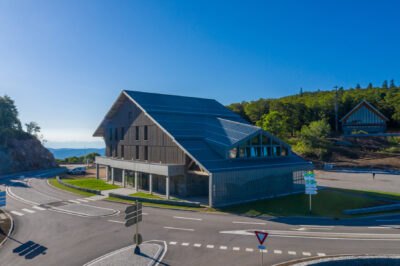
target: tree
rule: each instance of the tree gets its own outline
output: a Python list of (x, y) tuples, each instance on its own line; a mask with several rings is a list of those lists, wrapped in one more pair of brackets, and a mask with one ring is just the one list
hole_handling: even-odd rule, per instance
[(94, 162), (96, 156), (100, 156), (101, 155), (95, 152), (91, 152), (93, 153), (90, 153), (84, 156), (83, 161), (83, 163), (90, 162), (88, 163)]
[(382, 88), (387, 89), (388, 87), (388, 82), (389, 81), (385, 80), (382, 85)]
[(373, 86), (371, 82), (368, 84), (367, 90), (368, 89), (372, 89)]
[(391, 89), (396, 88), (396, 86), (394, 82), (394, 79), (391, 79), (390, 83), (390, 87)]
[(361, 89), (361, 88), (360, 84), (357, 84), (356, 87), (356, 89)]
[(307, 145), (311, 146), (312, 147), (316, 147), (319, 145), (320, 141), (328, 137), (331, 131), (331, 127), (327, 121), (323, 119), (324, 120), (315, 121), (311, 122), (308, 126), (304, 126), (302, 127), (300, 137), (301, 135), (301, 140)]
[(257, 125), (261, 127), (265, 130), (278, 137), (283, 138), (288, 135), (288, 132), (289, 126), (287, 123), (287, 121), (282, 114), (276, 111), (273, 111), (265, 115), (263, 115), (261, 120), (257, 122)]
[(303, 95), (303, 90), (301, 86), (300, 91), (300, 93), (299, 94), (301, 98)]
[(14, 103), (14, 102), (9, 96), (5, 95), (4, 97), (0, 97), (0, 128), (6, 128), (18, 130), (21, 130), (21, 123), (19, 119), (18, 118), (18, 111)]
[(38, 132), (39, 134), (41, 129), (40, 126), (35, 122), (31, 121), (31, 122), (25, 124), (27, 133), (32, 135), (38, 137)]
[(260, 120), (263, 114), (268, 113), (269, 109), (269, 101), (265, 99), (260, 99), (256, 101), (252, 101), (245, 106), (244, 109), (246, 114), (249, 118), (251, 122), (255, 123)]

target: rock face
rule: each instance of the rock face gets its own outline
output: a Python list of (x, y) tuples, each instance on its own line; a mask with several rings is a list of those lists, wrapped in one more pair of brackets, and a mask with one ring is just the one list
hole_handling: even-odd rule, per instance
[(44, 169), (48, 169), (57, 167), (57, 164), (52, 154), (37, 139), (33, 138), (34, 139), (27, 139), (21, 140), (13, 139), (9, 140), (7, 148), (0, 148), (0, 175), (8, 173), (19, 172), (24, 171)]

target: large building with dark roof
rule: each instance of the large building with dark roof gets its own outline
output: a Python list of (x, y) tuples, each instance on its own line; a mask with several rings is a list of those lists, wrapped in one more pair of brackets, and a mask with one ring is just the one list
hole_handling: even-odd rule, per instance
[(217, 207), (294, 193), (304, 189), (302, 173), (312, 168), (311, 164), (292, 152), (290, 146), (276, 137), (244, 120), (238, 115), (213, 99), (209, 99), (168, 95), (135, 91), (123, 91), (112, 106), (95, 132), (94, 136), (103, 137), (106, 145), (106, 156), (96, 158), (97, 166), (102, 165), (107, 167), (107, 180), (114, 182), (119, 182), (124, 186), (132, 186), (139, 190), (162, 193), (168, 198), (172, 195), (201, 200), (210, 206)]

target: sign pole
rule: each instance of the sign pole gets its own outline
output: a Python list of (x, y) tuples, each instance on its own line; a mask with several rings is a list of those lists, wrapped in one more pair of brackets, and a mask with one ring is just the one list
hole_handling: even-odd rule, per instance
[[(135, 254), (140, 254), (139, 239), (139, 221), (137, 221), (136, 224), (136, 237), (135, 235), (136, 241)], [(136, 205), (137, 207), (139, 206), (138, 201), (137, 199), (136, 201)], [(137, 208), (137, 213), (139, 211)], [(140, 217), (136, 218), (139, 219), (139, 218)]]
[(309, 212), (311, 215), (312, 211), (312, 198), (310, 193), (309, 195)]
[(261, 266), (263, 266), (263, 250), (261, 250)]

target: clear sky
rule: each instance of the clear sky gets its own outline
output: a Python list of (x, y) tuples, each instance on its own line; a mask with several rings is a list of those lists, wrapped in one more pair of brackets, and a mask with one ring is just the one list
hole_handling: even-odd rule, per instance
[(330, 89), (334, 86), (354, 87), (358, 83), (365, 87), (370, 82), (379, 85), (386, 79), (400, 82), (400, 1), (187, 1), (151, 1), (68, 0), (30, 1), (0, 0), (0, 95), (8, 94), (16, 101), (22, 122), (35, 121), (39, 123), (50, 147), (103, 147), (101, 140), (90, 137), (120, 92), (125, 89), (214, 98), (224, 104), (261, 98), (273, 98), (298, 93), (300, 86), (305, 92), (320, 89)]

